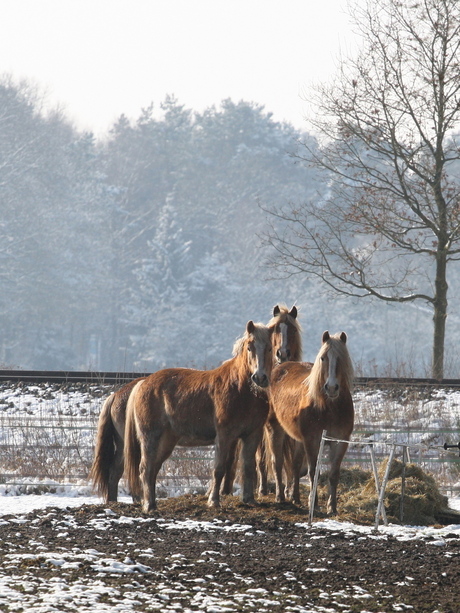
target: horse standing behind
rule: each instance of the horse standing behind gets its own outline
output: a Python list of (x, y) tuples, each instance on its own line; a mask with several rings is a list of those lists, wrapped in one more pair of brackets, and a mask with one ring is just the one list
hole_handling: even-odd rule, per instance
[(130, 395), (127, 408), (124, 450), (125, 473), (132, 493), (142, 497), (144, 513), (156, 509), (156, 481), (159, 470), (176, 445), (197, 446), (215, 444), (215, 458), (212, 485), (208, 500), (208, 505), (218, 507), (220, 502), (219, 491), (224, 475), (229, 452), (237, 439), (242, 439), (244, 467), (243, 502), (250, 503), (254, 502), (255, 454), (261, 438), (268, 411), (268, 406), (265, 396), (272, 368), (271, 347), (271, 331), (264, 325), (248, 321), (245, 336), (235, 343), (233, 357), (215, 369), (207, 371), (172, 368), (162, 370), (137, 383)]
[(294, 304), (290, 311), (285, 305), (276, 305), (273, 310), (273, 315), (267, 326), (273, 330), (272, 337), (273, 358), (274, 364), (281, 363), (288, 361), (300, 361), (302, 357), (302, 346), (301, 327), (297, 319), (298, 313), (297, 309)]
[[(286, 434), (297, 441), (301, 442), (307, 456), (310, 485), (312, 488), (323, 429), (328, 437), (338, 438), (341, 442), (330, 442), (329, 496), (327, 508), (328, 513), (337, 514), (337, 489), (341, 463), (348, 446), (347, 442), (352, 434), (354, 423), (354, 408), (351, 392), (353, 377), (353, 368), (346, 344), (347, 337), (344, 332), (331, 336), (326, 330), (322, 337), (322, 345), (313, 365), (308, 363), (288, 362), (273, 368), (270, 390), (270, 407), (276, 420), (272, 420), (271, 447), (274, 458), (274, 467), (276, 486), (276, 500), (282, 503), (285, 499), (284, 488), (282, 481), (283, 455), (282, 450)], [(293, 466), (295, 481), (295, 497), (299, 498), (299, 477), (302, 454), (297, 454), (297, 459)], [(310, 499), (310, 505), (318, 502)]]
[[(272, 332), (272, 352), (273, 366), (288, 360), (300, 361), (302, 354), (302, 346), (301, 327), (297, 319), (298, 311), (294, 304), (290, 311), (286, 305), (276, 305), (273, 310), (273, 315), (267, 325)], [(234, 448), (230, 451), (224, 479), (222, 485), (221, 493), (227, 495), (232, 493), (241, 449), (241, 442), (236, 440)], [(259, 485), (259, 491), (260, 495), (266, 495), (268, 491), (266, 448), (265, 440), (266, 436), (264, 431), (264, 435), (257, 450), (256, 461)], [(294, 441), (286, 441), (286, 457), (290, 457), (290, 451), (289, 444)], [(268, 414), (268, 397), (266, 397), (267, 407)]]

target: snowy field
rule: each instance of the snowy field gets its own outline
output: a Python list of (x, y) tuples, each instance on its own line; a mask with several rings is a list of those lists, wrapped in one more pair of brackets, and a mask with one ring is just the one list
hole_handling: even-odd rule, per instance
[[(337, 603), (329, 606), (311, 606), (301, 599), (289, 598), (281, 592), (270, 593), (247, 580), (244, 593), (229, 597), (228, 586), (220, 585), (209, 574), (194, 580), (194, 587), (190, 588), (185, 578), (174, 583), (166, 582), (151, 570), (153, 548), (137, 551), (142, 563), (122, 553), (108, 555), (99, 549), (96, 536), (92, 547), (83, 550), (75, 546), (66, 534), (76, 527), (70, 510), (83, 505), (97, 505), (102, 501), (92, 494), (89, 484), (83, 483), (72, 487), (60, 487), (54, 494), (16, 495), (21, 489), (0, 484), (0, 530), (17, 526), (18, 531), (32, 528), (37, 530), (37, 539), (8, 552), (0, 569), (0, 610), (41, 613), (53, 613), (57, 611), (77, 611), (81, 613), (148, 611), (205, 611), (209, 613), (232, 613), (238, 611), (266, 611), (278, 606), (287, 597), (282, 610), (303, 613), (330, 613), (357, 610), (349, 606), (350, 589), (354, 599), (363, 603), (361, 612), (367, 611), (365, 604), (371, 597), (364, 585), (344, 586), (341, 593), (324, 594), (324, 602)], [(357, 420), (367, 423), (415, 424), (422, 430), (425, 444), (435, 452), (444, 440), (435, 431), (459, 424), (460, 393), (437, 392), (433, 397), (404, 402), (404, 398), (389, 398), (378, 392), (359, 392), (356, 398)], [(52, 386), (30, 386), (20, 389), (3, 387), (0, 393), (0, 418), (31, 418), (45, 421), (54, 418), (88, 419), (95, 422), (107, 390), (95, 387), (90, 394), (77, 390), (60, 390)], [(377, 533), (372, 527), (353, 524), (335, 519), (314, 521), (309, 533), (309, 540), (335, 538), (339, 532), (352, 543), (369, 542), (369, 546), (388, 538), (404, 543), (426, 543), (450, 556), (452, 541), (460, 538), (460, 524), (441, 527), (380, 525)], [(221, 544), (229, 537), (235, 541), (251, 539), (255, 531), (252, 526), (239, 523), (197, 520), (188, 518), (166, 519), (153, 519), (161, 531), (178, 531), (198, 539), (210, 538)], [(105, 515), (88, 522), (87, 529), (97, 534), (110, 533), (117, 526), (140, 524), (145, 520), (116, 514), (106, 508)], [(40, 539), (40, 526), (43, 521), (55, 522), (56, 536), (68, 542), (67, 546), (55, 548)], [(398, 601), (388, 611), (414, 610), (411, 606)], [(33, 569), (38, 566), (51, 569), (46, 578), (36, 576)], [(66, 520), (54, 520), (57, 508), (70, 511)], [(450, 498), (449, 507), (460, 511), (460, 498)], [(181, 554), (172, 554), (168, 564), (182, 564)], [(69, 576), (86, 568), (84, 579), (70, 580)], [(325, 572), (325, 567), (310, 568), (312, 575)], [(296, 569), (292, 568), (291, 581), (301, 581), (296, 576)], [(218, 554), (210, 548), (206, 553), (208, 559)], [(129, 496), (121, 496), (119, 501), (130, 503)], [(122, 587), (112, 582), (123, 576)], [(148, 593), (143, 591), (146, 580), (150, 585)], [(241, 582), (241, 577), (235, 575), (234, 583)], [(230, 558), (218, 564), (232, 564)]]

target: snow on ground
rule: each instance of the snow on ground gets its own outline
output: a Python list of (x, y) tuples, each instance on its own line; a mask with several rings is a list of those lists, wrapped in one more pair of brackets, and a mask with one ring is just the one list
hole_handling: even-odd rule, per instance
[[(50, 507), (65, 508), (69, 507), (73, 508), (87, 504), (100, 504), (101, 500), (98, 496), (87, 494), (81, 494), (69, 492), (62, 494), (48, 494), (36, 495), (32, 494), (14, 495), (0, 495), (0, 526), (2, 516), (13, 514), (18, 515), (25, 515), (35, 510), (40, 510)], [(380, 525), (379, 529), (385, 534), (391, 534), (401, 539), (414, 538), (424, 538), (428, 536), (438, 535), (441, 539), (443, 534), (457, 534), (460, 538), (460, 525), (451, 525), (440, 528), (433, 528), (429, 526), (402, 526), (389, 524), (389, 526)], [(342, 522), (331, 519), (320, 521), (315, 521), (314, 526), (336, 531), (339, 530), (359, 532), (366, 536), (373, 533), (374, 527), (361, 526), (347, 522)], [(449, 507), (456, 510), (460, 511), (460, 498), (449, 498)], [(179, 522), (185, 528), (192, 528), (196, 525), (200, 525), (204, 522), (189, 521), (185, 523)], [(131, 503), (131, 496), (119, 496), (119, 502)]]
[[(103, 613), (116, 610), (125, 613), (146, 610), (219, 613), (232, 613), (236, 611), (263, 611), (280, 604), (279, 597), (287, 598), (285, 594), (252, 587), (248, 578), (244, 589), (230, 598), (215, 580), (211, 582), (208, 575), (202, 579), (190, 579), (191, 585), (184, 579), (174, 582), (166, 581), (159, 575), (153, 575), (148, 561), (155, 554), (152, 548), (139, 551), (136, 562), (119, 552), (108, 556), (97, 549), (97, 537), (92, 548), (83, 550), (69, 544), (68, 548), (49, 549), (36, 532), (35, 553), (21, 553), (17, 548), (5, 557), (4, 565), (0, 570), (0, 610), (28, 613), (50, 613), (69, 611), (81, 613)], [(448, 548), (449, 542), (460, 537), (460, 525), (452, 525), (441, 528), (423, 527), (381, 526), (377, 533), (370, 527), (329, 519), (315, 522), (310, 529), (307, 523), (298, 524), (299, 529), (312, 530), (312, 538), (325, 538), (324, 531), (330, 531), (331, 536), (343, 531), (344, 538), (357, 539), (384, 540), (391, 536), (402, 542), (424, 541), (433, 547)], [(118, 516), (107, 507), (106, 514), (89, 520), (86, 528), (97, 533), (109, 532), (114, 524), (137, 524), (147, 521), (156, 521), (162, 530), (174, 529), (195, 532), (198, 539), (202, 533), (215, 534), (219, 540), (238, 533), (243, 539), (253, 534), (252, 526), (221, 521), (175, 520), (159, 518), (152, 519)], [(50, 506), (64, 508), (101, 502), (95, 495), (40, 495), (0, 496), (0, 528), (7, 523), (38, 525), (43, 518), (26, 518), (24, 514)], [(308, 607), (293, 598), (288, 598), (286, 609), (294, 613), (330, 613), (342, 610), (341, 598), (349, 598), (346, 585), (342, 594), (336, 593), (337, 608)], [(60, 520), (58, 536), (65, 538), (68, 529), (77, 527), (71, 514)], [(37, 562), (55, 570), (47, 580), (37, 578), (33, 570)], [(147, 575), (155, 586), (154, 594), (145, 592), (137, 579), (142, 575)], [(70, 581), (68, 575), (83, 565), (92, 571), (84, 578)], [(365, 599), (372, 597), (363, 586), (354, 585), (355, 598)], [(123, 586), (106, 582), (105, 577), (123, 576)], [(216, 557), (219, 568), (226, 564), (215, 551), (208, 550), (203, 555)], [(168, 562), (182, 564), (182, 554), (174, 554)], [(31, 569), (24, 574), (16, 574), (14, 570), (25, 565)], [(401, 611), (412, 607), (394, 604), (392, 611)], [(325, 567), (311, 567), (311, 573), (326, 572)], [(453, 502), (460, 509), (460, 499)], [(293, 571), (291, 580), (297, 580)], [(185, 599), (187, 607), (180, 605)]]
[[(135, 579), (136, 575), (149, 572), (147, 550), (144, 564), (134, 563), (128, 558), (123, 559), (104, 556), (96, 549), (76, 551), (70, 547), (67, 551), (50, 552), (37, 541), (37, 556), (44, 556), (57, 569), (70, 569), (82, 563), (90, 565), (99, 575), (122, 574), (132, 589), (122, 593), (116, 587), (110, 588), (97, 578), (90, 582), (67, 583), (64, 577), (57, 575), (49, 581), (47, 586), (36, 581), (33, 576), (18, 589), (13, 566), (19, 563), (18, 553), (11, 554), (11, 572), (0, 573), (0, 610), (5, 603), (7, 610), (40, 613), (72, 610), (95, 613), (117, 610), (126, 613), (139, 609), (144, 597)], [(99, 412), (104, 394), (99, 392), (90, 398), (82, 392), (61, 392), (53, 387), (29, 387), (25, 389), (0, 389), (0, 416), (35, 416), (45, 419), (51, 416), (77, 416), (95, 418)], [(0, 529), (7, 521), (20, 523), (35, 520), (24, 517), (32, 511), (49, 507), (69, 508), (87, 504), (99, 504), (102, 500), (92, 494), (88, 483), (76, 486), (57, 488), (57, 494), (17, 495), (15, 490), (0, 484)], [(385, 538), (390, 535), (401, 541), (427, 540), (434, 546), (444, 547), (451, 538), (460, 538), (460, 525), (451, 525), (440, 528), (388, 525), (380, 525), (377, 533), (370, 527), (328, 519), (313, 523), (312, 530), (342, 531), (346, 534), (357, 534), (364, 539)], [(459, 424), (460, 391), (446, 395), (441, 391), (433, 398), (412, 406), (411, 422), (429, 430), (450, 423)], [(396, 413), (401, 415), (400, 423), (406, 422), (397, 399), (390, 408), (388, 401), (378, 392), (361, 394), (356, 400), (358, 416), (374, 422), (393, 420)], [(190, 599), (190, 610), (203, 610), (209, 613), (221, 613), (235, 610), (235, 603), (206, 593), (198, 583)], [(252, 527), (239, 524), (227, 524), (223, 527), (217, 523), (191, 520), (161, 520), (164, 527), (186, 530), (218, 532), (222, 530), (249, 533)], [(173, 596), (183, 588), (179, 585), (163, 585), (158, 577), (158, 593), (155, 599), (150, 601), (148, 610), (174, 611)], [(143, 520), (114, 515), (109, 508), (92, 528), (100, 530), (108, 530), (112, 522), (130, 522)], [(252, 594), (249, 586), (246, 598), (253, 598), (255, 609), (247, 600), (250, 610), (270, 610), (270, 594), (260, 592)], [(450, 499), (450, 507), (460, 511), (460, 498)], [(121, 496), (119, 501), (130, 502), (129, 496)], [(299, 607), (291, 606), (290, 610), (299, 611)], [(309, 524), (302, 524), (306, 530)], [(113, 602), (119, 602), (114, 609)]]

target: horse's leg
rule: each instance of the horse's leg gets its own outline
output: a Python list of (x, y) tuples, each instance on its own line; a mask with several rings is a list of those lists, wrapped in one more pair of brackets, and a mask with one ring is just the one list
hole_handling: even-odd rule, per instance
[(215, 441), (215, 453), (214, 466), (212, 480), (209, 490), (208, 503), (209, 506), (218, 508), (220, 505), (220, 489), (227, 467), (231, 451), (235, 446), (237, 439), (229, 439), (226, 437), (221, 437), (218, 432)]
[(330, 460), (329, 483), (329, 496), (327, 506), (327, 512), (333, 515), (337, 515), (337, 488), (339, 480), (341, 463), (348, 447), (347, 443), (339, 442), (341, 443), (330, 443)]
[(266, 423), (267, 435), (267, 440), (269, 444), (270, 451), (273, 470), (275, 481), (275, 498), (277, 502), (285, 502), (285, 491), (282, 477), (284, 460), (284, 443), (286, 434), (276, 419), (271, 419)]
[(233, 493), (233, 486), (235, 478), (239, 456), (240, 448), (239, 450), (238, 440), (233, 443), (231, 450), (230, 448), (226, 469), (222, 484), (221, 491), (222, 495), (228, 495)]
[(304, 439), (303, 442), (308, 464), (308, 473), (310, 485), (310, 498), (309, 503), (311, 508), (312, 502), (315, 509), (319, 509), (318, 498), (317, 493), (316, 493), (314, 501), (312, 500), (314, 479), (316, 470), (321, 439), (322, 438), (314, 438), (310, 439)]
[(256, 481), (256, 452), (261, 443), (263, 432), (263, 426), (261, 426), (243, 439), (242, 453), (243, 467), (243, 484), (242, 501), (247, 504), (254, 504), (254, 493)]
[(301, 504), (300, 495), (300, 479), (302, 475), (302, 467), (304, 466), (305, 458), (305, 452), (303, 446), (298, 441), (293, 441), (292, 457), (290, 471), (290, 479), (286, 479), (291, 485), (290, 497), (294, 503), (299, 505)]
[(178, 439), (171, 434), (168, 430), (158, 433), (149, 432), (147, 436), (140, 441), (141, 445), (141, 460), (139, 468), (139, 473), (142, 486), (143, 496), (143, 503), (142, 508), (145, 513), (150, 513), (156, 509), (156, 481), (158, 473), (165, 460), (170, 456), (176, 444)]
[(258, 480), (258, 487), (259, 495), (264, 496), (268, 495), (268, 487), (267, 464), (267, 460), (266, 445), (265, 438), (263, 437), (257, 449), (256, 454), (256, 464)]

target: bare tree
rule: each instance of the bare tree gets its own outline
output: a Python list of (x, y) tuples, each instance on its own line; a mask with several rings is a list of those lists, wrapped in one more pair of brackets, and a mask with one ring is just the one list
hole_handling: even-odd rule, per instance
[(460, 2), (456, 0), (368, 0), (367, 4), (351, 8), (350, 13), (361, 37), (362, 46), (354, 58), (340, 61), (337, 77), (332, 83), (320, 85), (314, 89), (312, 126), (318, 135), (319, 147), (316, 151), (306, 145), (307, 154), (303, 157), (326, 174), (327, 194), (322, 201), (270, 211), (275, 217), (267, 240), (276, 250), (271, 264), (286, 274), (305, 273), (316, 275), (333, 291), (360, 297), (372, 296), (386, 301), (399, 302), (425, 301), (433, 310), (434, 334), (431, 372), (436, 379), (443, 379), (445, 329), (448, 310), (448, 265), (460, 258), (460, 143), (455, 133), (460, 119)]

